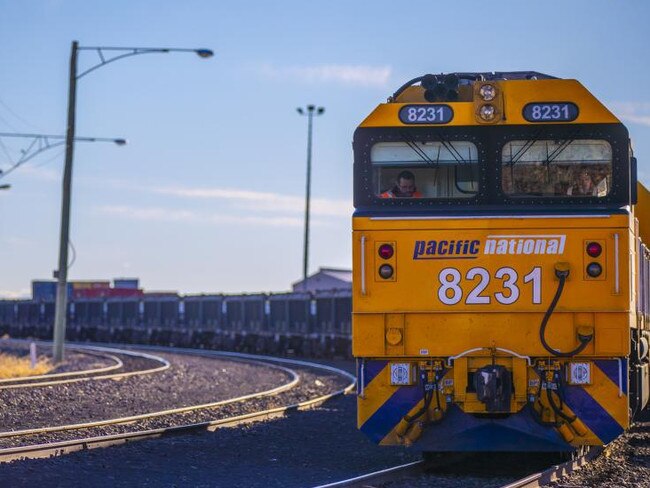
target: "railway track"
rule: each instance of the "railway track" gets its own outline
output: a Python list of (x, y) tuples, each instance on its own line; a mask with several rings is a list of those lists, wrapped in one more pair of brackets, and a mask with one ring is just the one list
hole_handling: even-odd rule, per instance
[[(5, 447), (0, 449), (0, 462), (18, 459), (54, 456), (81, 450), (120, 444), (137, 440), (178, 434), (201, 430), (212, 430), (285, 415), (289, 412), (314, 407), (333, 397), (349, 392), (354, 388), (355, 378), (347, 372), (327, 366), (297, 360), (263, 357), (246, 354), (164, 348), (147, 348), (167, 352), (248, 362), (280, 370), (286, 373), (291, 379), (284, 384), (274, 388), (217, 402), (163, 410), (125, 417), (106, 419), (93, 422), (0, 432), (0, 446), (5, 442)], [(301, 385), (301, 376), (312, 375), (307, 371), (318, 371), (344, 378), (345, 385), (332, 391), (295, 402), (283, 402), (283, 395)], [(186, 417), (189, 413), (194, 420), (199, 413), (201, 420), (188, 422)], [(7, 441), (18, 445), (6, 446)], [(241, 415), (241, 411), (254, 410)]]
[[(472, 464), (471, 455), (450, 453), (432, 461), (421, 460), (373, 472), (351, 478), (317, 486), (316, 488), (380, 488), (387, 484), (392, 487), (406, 487), (414, 485), (425, 486), (413, 479), (426, 480), (427, 486), (439, 486), (465, 488), (467, 482), (461, 478), (451, 482), (446, 477), (443, 484), (437, 479), (439, 475), (434, 471), (469, 459)], [(585, 449), (573, 459), (560, 464), (556, 464), (542, 470), (505, 484), (489, 484), (487, 479), (484, 486), (494, 486), (500, 488), (539, 488), (570, 474), (586, 465), (602, 453), (604, 448), (594, 446)]]
[[(105, 367), (28, 377), (0, 379), (0, 391), (12, 389), (45, 387), (89, 381), (105, 380), (109, 379), (118, 380), (132, 376), (152, 374), (167, 370), (170, 366), (170, 362), (161, 357), (142, 352), (123, 350), (100, 346), (80, 345), (69, 346), (69, 349), (86, 354), (94, 355), (113, 362), (110, 366)], [(140, 368), (130, 368), (125, 365), (126, 358), (135, 358), (148, 360), (157, 365), (152, 367)], [(11, 342), (17, 343), (30, 342), (20, 340), (11, 340)], [(36, 342), (40, 345), (49, 345), (43, 342)]]

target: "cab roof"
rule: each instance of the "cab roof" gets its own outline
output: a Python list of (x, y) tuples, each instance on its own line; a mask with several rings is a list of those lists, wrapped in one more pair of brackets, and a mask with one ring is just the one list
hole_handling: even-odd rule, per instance
[[(453, 116), (449, 122), (433, 124), (417, 124), (421, 126), (484, 126), (507, 125), (543, 125), (547, 122), (535, 122), (525, 119), (524, 108), (530, 104), (555, 104), (570, 103), (577, 107), (577, 117), (573, 120), (560, 122), (568, 124), (586, 124), (621, 123), (619, 119), (611, 112), (578, 81), (573, 79), (561, 79), (545, 74), (531, 71), (519, 72), (476, 72), (468, 73), (428, 74), (413, 79), (400, 87), (385, 103), (380, 104), (358, 127), (406, 127), (411, 125), (400, 120), (400, 110), (407, 105), (421, 107), (446, 105), (451, 108)], [(482, 121), (478, 115), (478, 109), (487, 103), (479, 97), (479, 88), (487, 83), (496, 88), (498, 96), (492, 103), (499, 113), (499, 117), (491, 122)]]

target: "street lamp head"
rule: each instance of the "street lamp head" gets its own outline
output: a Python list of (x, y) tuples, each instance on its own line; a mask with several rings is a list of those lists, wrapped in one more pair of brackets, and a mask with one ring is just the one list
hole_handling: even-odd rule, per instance
[(9, 184), (3, 184), (1, 185), (0, 186), (0, 190), (7, 190), (11, 188), (11, 185)]
[(212, 50), (206, 49), (196, 49), (195, 52), (199, 57), (204, 58), (208, 58), (213, 57), (214, 54)]
[(299, 107), (296, 109), (299, 114), (304, 115), (304, 110), (300, 107)]
[(126, 145), (128, 141), (125, 139), (114, 139), (113, 142), (117, 145), (121, 146)]
[(318, 115), (320, 115), (324, 113), (325, 109), (324, 107), (318, 107), (317, 112)]
[(315, 105), (307, 105), (307, 109), (309, 112), (313, 112), (315, 108)]

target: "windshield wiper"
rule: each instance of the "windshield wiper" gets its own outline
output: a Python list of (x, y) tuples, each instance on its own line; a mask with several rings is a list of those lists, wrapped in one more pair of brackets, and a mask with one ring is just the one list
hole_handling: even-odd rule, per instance
[(438, 153), (438, 157), (436, 161), (432, 160), (426, 153), (423, 149), (417, 146), (417, 142), (406, 132), (402, 131), (400, 134), (401, 138), (423, 161), (434, 166), (437, 166), (439, 162), (439, 151)]
[(439, 136), (439, 140), (452, 156), (456, 161), (458, 163), (463, 163), (461, 164), (467, 163), (460, 153), (451, 142), (445, 139), (441, 136)]
[(550, 154), (547, 157), (543, 162), (546, 165), (548, 165), (556, 159), (570, 144), (574, 142), (576, 137), (580, 132), (579, 128), (571, 134), (568, 139), (565, 140)]
[(537, 131), (534, 135), (532, 139), (526, 141), (524, 145), (514, 154), (509, 162), (510, 165), (514, 165), (516, 163), (521, 160), (521, 159), (536, 142), (540, 139), (541, 135), (541, 131)]

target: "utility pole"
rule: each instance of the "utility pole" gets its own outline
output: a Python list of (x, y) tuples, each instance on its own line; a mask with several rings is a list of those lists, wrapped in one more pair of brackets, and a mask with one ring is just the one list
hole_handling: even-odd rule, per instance
[[(168, 48), (111, 47), (93, 47), (79, 46), (77, 41), (73, 41), (70, 60), (70, 69), (65, 161), (63, 185), (61, 223), (60, 234), (59, 261), (58, 268), (55, 273), (57, 280), (57, 290), (55, 306), (55, 312), (53, 358), (55, 363), (61, 362), (64, 357), (64, 347), (67, 312), (67, 284), (70, 212), (73, 155), (75, 136), (76, 94), (77, 80), (91, 72), (113, 62), (136, 55), (156, 53), (187, 52), (196, 54), (201, 58), (209, 58), (213, 56), (213, 52), (208, 49)], [(77, 58), (79, 50), (95, 51), (101, 61), (77, 75)], [(116, 53), (111, 58), (109, 53)]]
[(73, 40), (70, 61), (68, 105), (65, 160), (62, 193), (60, 239), (58, 268), (56, 272), (57, 286), (55, 310), (53, 359), (56, 364), (64, 359), (64, 345), (67, 313), (67, 285), (68, 263), (69, 233), (72, 173), (75, 127), (77, 68), (78, 42)]

